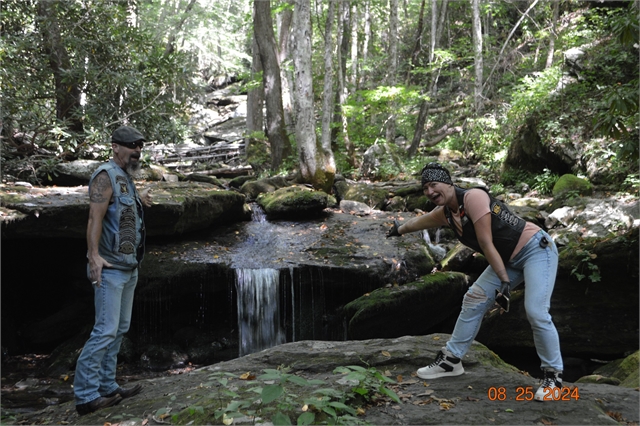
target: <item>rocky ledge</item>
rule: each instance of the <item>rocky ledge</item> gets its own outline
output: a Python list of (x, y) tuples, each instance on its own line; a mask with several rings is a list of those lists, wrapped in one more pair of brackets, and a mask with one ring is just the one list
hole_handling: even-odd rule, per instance
[[(603, 384), (564, 383), (563, 390), (546, 402), (533, 401), (531, 395), (539, 386), (538, 380), (504, 362), (493, 352), (475, 341), (464, 360), (465, 375), (424, 381), (415, 375), (417, 369), (430, 363), (449, 336), (444, 333), (424, 336), (407, 336), (394, 339), (378, 339), (346, 342), (306, 341), (285, 344), (257, 353), (182, 374), (137, 381), (144, 386), (143, 392), (114, 406), (83, 417), (77, 415), (72, 401), (37, 412), (23, 415), (16, 419), (16, 424), (115, 424), (131, 426), (161, 424), (224, 424), (259, 424), (277, 424), (273, 421), (278, 410), (294, 424), (303, 412), (314, 413), (316, 423), (322, 417), (322, 395), (334, 400), (334, 413), (350, 424), (399, 425), (452, 424), (463, 425), (529, 425), (534, 424), (557, 425), (595, 425), (638, 424), (638, 390)], [(342, 402), (357, 410), (355, 416), (348, 418)], [(361, 375), (346, 375), (339, 370), (354, 371), (350, 366), (359, 366)], [(279, 389), (281, 384), (284, 390), (267, 397), (269, 390)], [(380, 390), (381, 383), (391, 392)], [(382, 375), (389, 379), (387, 384), (381, 380)], [(273, 402), (263, 401), (273, 397)], [(269, 371), (269, 377), (261, 376)]]

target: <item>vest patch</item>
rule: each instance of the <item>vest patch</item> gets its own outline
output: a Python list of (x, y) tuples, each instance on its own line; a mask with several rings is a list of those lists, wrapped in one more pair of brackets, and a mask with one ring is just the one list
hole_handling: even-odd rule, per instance
[(517, 216), (505, 209), (502, 209), (498, 203), (494, 202), (491, 205), (491, 211), (503, 221), (513, 228), (517, 227), (521, 219)]
[(126, 178), (122, 176), (118, 175), (114, 178), (116, 178), (116, 183), (119, 185), (121, 194), (129, 194), (129, 192)]
[(133, 254), (136, 250), (135, 244), (136, 238), (136, 222), (135, 224), (136, 216), (132, 207), (127, 207), (122, 210), (120, 218), (120, 228), (119, 235), (120, 237), (119, 252), (125, 254)]

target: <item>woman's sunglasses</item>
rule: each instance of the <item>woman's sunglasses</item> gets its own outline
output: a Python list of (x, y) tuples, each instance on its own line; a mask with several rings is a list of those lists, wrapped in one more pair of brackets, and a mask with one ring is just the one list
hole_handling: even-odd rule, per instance
[(132, 150), (138, 147), (142, 149), (144, 145), (144, 143), (142, 140), (138, 140), (140, 141), (130, 142), (112, 141), (115, 143), (123, 146)]

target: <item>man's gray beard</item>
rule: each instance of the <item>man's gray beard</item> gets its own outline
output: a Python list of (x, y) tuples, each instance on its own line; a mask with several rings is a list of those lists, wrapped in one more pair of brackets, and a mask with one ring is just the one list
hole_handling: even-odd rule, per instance
[(129, 161), (126, 166), (125, 170), (127, 174), (133, 178), (137, 178), (140, 177), (141, 173), (140, 174), (141, 168), (141, 164), (139, 161), (135, 163)]

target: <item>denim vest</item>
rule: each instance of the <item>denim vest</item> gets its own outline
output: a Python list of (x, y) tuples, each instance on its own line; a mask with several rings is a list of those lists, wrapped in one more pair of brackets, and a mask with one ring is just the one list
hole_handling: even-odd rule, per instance
[[(510, 260), (512, 254), (515, 249), (526, 224), (525, 220), (516, 215), (511, 212), (506, 204), (489, 195), (490, 200), (491, 226), (493, 243), (500, 256), (505, 264)], [(479, 244), (473, 223), (466, 214), (464, 208), (464, 196), (467, 190), (455, 186), (455, 191), (459, 207), (460, 216), (462, 227), (462, 235), (458, 235), (451, 212), (448, 207), (445, 207), (445, 215), (458, 240), (465, 245), (483, 254)], [(475, 189), (481, 189), (487, 192), (485, 188), (479, 187)]]
[(99, 244), (99, 255), (112, 264), (114, 269), (127, 270), (135, 269), (142, 261), (144, 253), (145, 230), (142, 204), (133, 181), (129, 175), (111, 159), (109, 162), (102, 165), (94, 172), (89, 183), (89, 188), (95, 178), (101, 171), (106, 171), (109, 177), (113, 191), (113, 202), (109, 205), (102, 223), (102, 232)]

